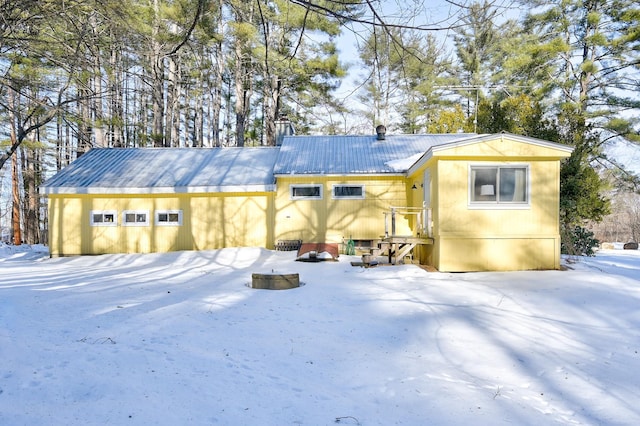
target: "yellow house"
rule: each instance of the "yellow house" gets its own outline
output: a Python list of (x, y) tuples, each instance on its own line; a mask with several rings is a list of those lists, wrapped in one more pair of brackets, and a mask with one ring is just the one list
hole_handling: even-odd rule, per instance
[(146, 148), (142, 149), (92, 149), (46, 182), (43, 188), (48, 197), (49, 233), (50, 256), (114, 253), (142, 253), (184, 250), (200, 250), (236, 246), (252, 246), (273, 247), (273, 205), (275, 186), (272, 170), (279, 150), (271, 148), (241, 148), (209, 149), (189, 148), (167, 149)]
[(49, 198), (49, 236), (51, 256), (109, 253), (153, 252), (208, 249), (235, 246), (259, 246), (273, 249), (280, 240), (343, 243), (350, 238), (362, 246), (389, 255), (390, 261), (401, 261), (406, 254), (442, 271), (559, 269), (559, 162), (570, 155), (571, 147), (509, 134), (483, 135), (455, 134), (425, 135), (380, 135), (372, 136), (284, 136), (281, 146), (268, 148), (93, 149), (44, 184), (44, 189)]

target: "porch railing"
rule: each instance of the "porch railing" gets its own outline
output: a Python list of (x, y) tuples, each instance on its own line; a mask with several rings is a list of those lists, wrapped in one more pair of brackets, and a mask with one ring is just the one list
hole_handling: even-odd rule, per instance
[(432, 209), (427, 207), (390, 207), (389, 211), (384, 212), (385, 218), (385, 238), (396, 236), (396, 220), (398, 216), (415, 216), (415, 224), (414, 233), (420, 236), (420, 235), (432, 238)]

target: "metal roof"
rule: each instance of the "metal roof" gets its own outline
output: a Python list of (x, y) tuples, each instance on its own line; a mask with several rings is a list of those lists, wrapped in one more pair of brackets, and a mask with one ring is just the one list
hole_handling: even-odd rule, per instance
[(364, 136), (288, 136), (284, 138), (274, 170), (274, 174), (279, 175), (301, 174), (312, 175), (382, 174), (396, 174), (404, 172), (417, 158), (402, 171), (393, 163), (423, 154), (432, 147), (468, 138), (471, 134), (426, 134), (424, 135), (386, 135), (385, 140), (377, 140), (376, 135)]
[(43, 187), (45, 194), (66, 193), (138, 193), (235, 192), (275, 191), (275, 181), (273, 169), (279, 149), (274, 147), (254, 148), (100, 148), (92, 149), (47, 181)]
[[(456, 134), (426, 134), (422, 135), (387, 135), (383, 141), (375, 136), (286, 136), (280, 147), (234, 148), (114, 148), (92, 149), (47, 181), (42, 188), (46, 194), (65, 193), (75, 194), (90, 193), (128, 193), (133, 194), (166, 193), (247, 192), (275, 191), (275, 176), (292, 175), (334, 175), (405, 174), (426, 152), (433, 152), (441, 147), (485, 142), (496, 135)], [(546, 141), (512, 135), (504, 135), (528, 143), (533, 143), (570, 151), (567, 147)]]

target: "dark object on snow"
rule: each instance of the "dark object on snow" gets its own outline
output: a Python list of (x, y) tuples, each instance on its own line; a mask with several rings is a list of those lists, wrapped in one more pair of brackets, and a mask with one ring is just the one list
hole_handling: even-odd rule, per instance
[(316, 262), (330, 260), (337, 260), (339, 256), (339, 249), (338, 244), (332, 243), (302, 243), (298, 251), (297, 258), (298, 261)]
[(637, 250), (638, 248), (638, 243), (636, 242), (629, 242), (624, 244), (623, 249), (628, 250)]
[(302, 243), (302, 240), (278, 240), (275, 247), (276, 251), (294, 251), (299, 250), (300, 247)]

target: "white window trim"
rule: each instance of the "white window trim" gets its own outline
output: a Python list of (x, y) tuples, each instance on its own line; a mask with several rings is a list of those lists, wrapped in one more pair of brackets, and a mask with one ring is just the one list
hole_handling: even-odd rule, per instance
[[(118, 226), (118, 219), (117, 210), (90, 210), (90, 226), (94, 226), (98, 227), (102, 226), (109, 227)], [(94, 216), (95, 214), (109, 215), (113, 215), (113, 222), (94, 222)]]
[[(530, 168), (530, 164), (526, 163), (479, 163), (477, 164), (470, 164), (468, 171), (468, 183), (467, 187), (468, 203), (468, 209), (485, 210), (526, 210), (531, 208), (531, 189)], [(527, 178), (526, 188), (527, 202), (509, 202), (489, 201), (472, 201), (472, 196), (471, 194), (473, 185), (472, 178), (472, 168), (526, 168), (526, 180)], [(499, 191), (497, 187), (495, 191)]]
[[(291, 184), (289, 187), (289, 194), (291, 200), (319, 200), (323, 199), (323, 184)], [(312, 187), (319, 187), (319, 196), (294, 196), (294, 188), (309, 188)]]
[[(149, 210), (124, 210), (122, 213), (122, 226), (149, 226)], [(141, 214), (145, 214), (146, 216), (146, 221), (144, 222), (127, 222), (126, 219), (126, 215), (129, 214), (134, 214), (136, 215)]]
[[(365, 199), (365, 185), (363, 184), (333, 184), (331, 193), (332, 195), (332, 199)], [(335, 193), (335, 188), (337, 187), (360, 187), (362, 190), (362, 195), (358, 196), (336, 196)]]
[[(181, 226), (183, 223), (183, 214), (182, 210), (155, 210), (155, 224), (158, 226)], [(161, 222), (159, 219), (160, 214), (178, 214), (178, 222)]]

